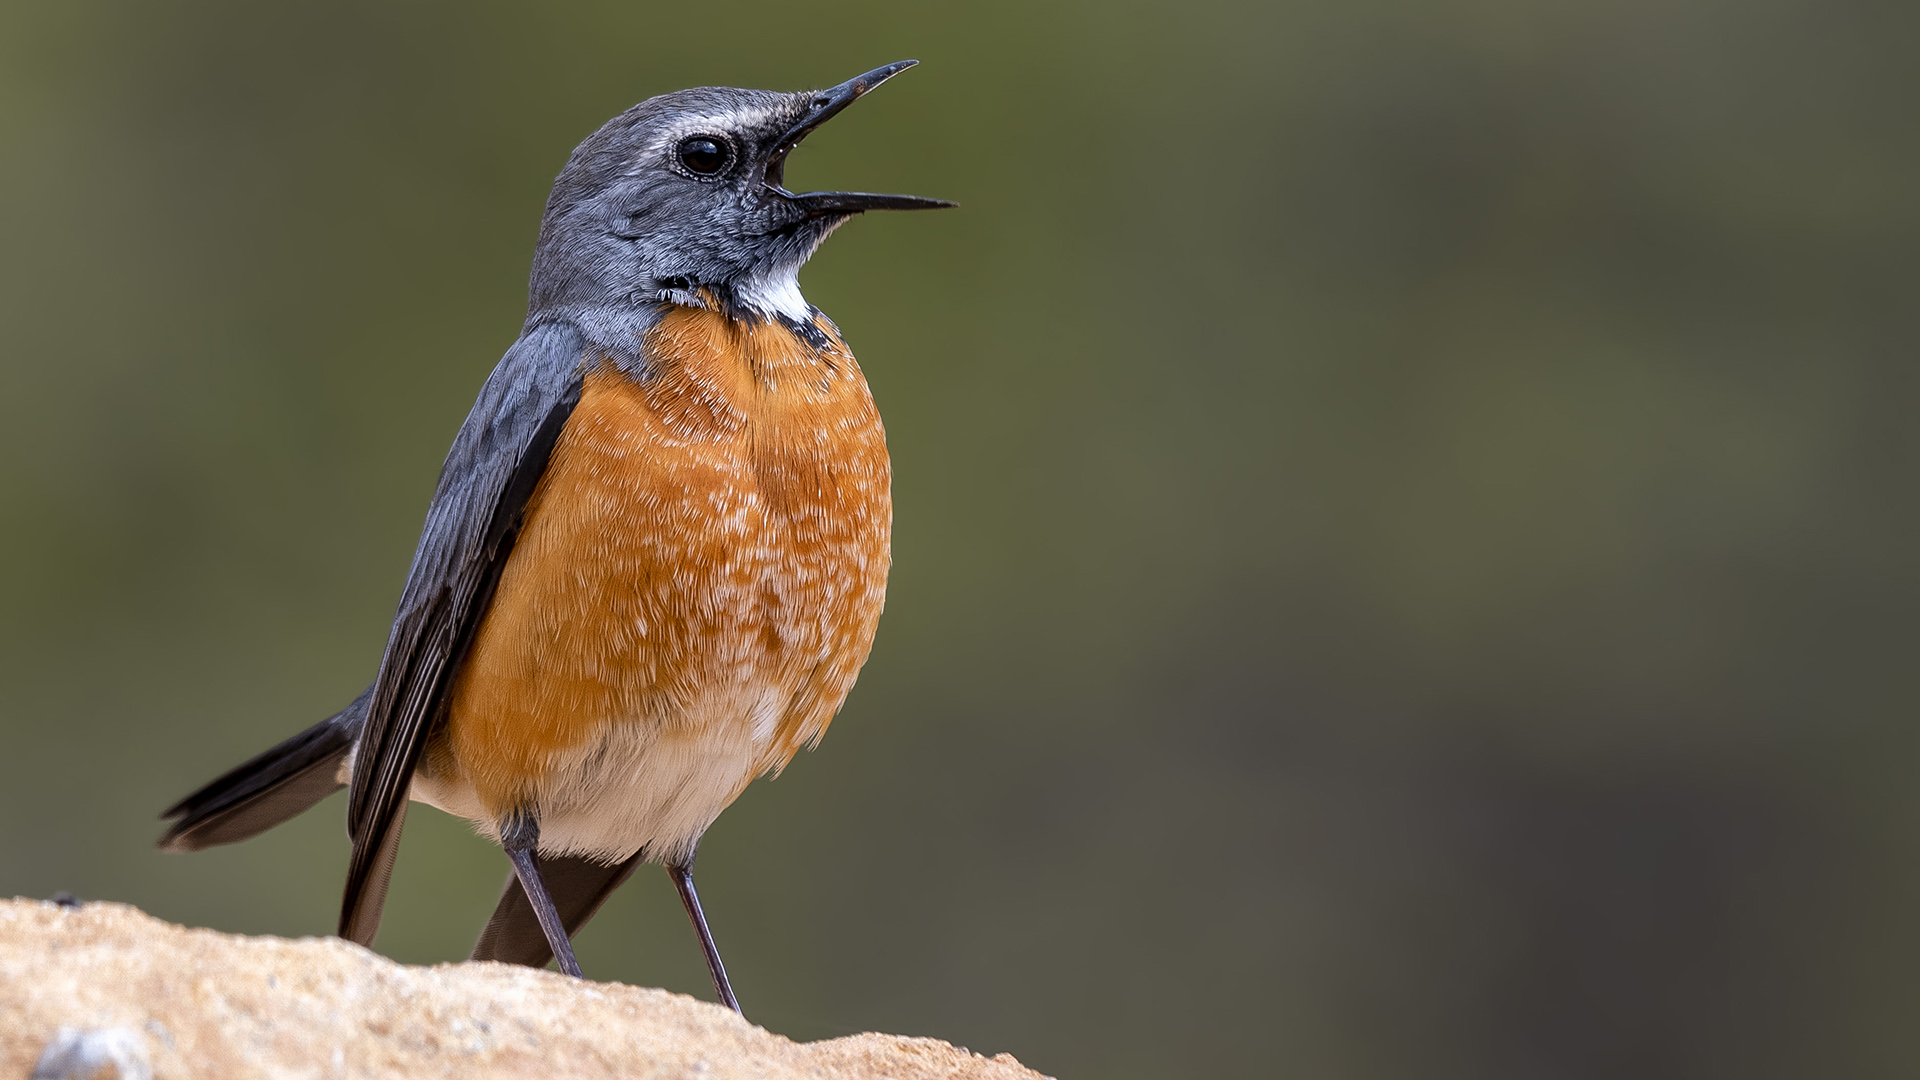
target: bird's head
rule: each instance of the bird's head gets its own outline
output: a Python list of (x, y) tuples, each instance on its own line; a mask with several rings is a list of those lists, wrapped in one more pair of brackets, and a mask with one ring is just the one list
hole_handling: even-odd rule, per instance
[(618, 319), (617, 312), (659, 302), (698, 304), (710, 295), (736, 315), (807, 322), (810, 312), (796, 285), (797, 270), (835, 227), (865, 210), (940, 208), (955, 204), (916, 196), (842, 192), (791, 193), (782, 176), (788, 155), (807, 135), (871, 89), (917, 62), (909, 60), (883, 66), (823, 91), (790, 93), (722, 88), (693, 88), (650, 98), (610, 121), (576, 148), (556, 181), (543, 219), (531, 278), (531, 317), (568, 311), (590, 323)]

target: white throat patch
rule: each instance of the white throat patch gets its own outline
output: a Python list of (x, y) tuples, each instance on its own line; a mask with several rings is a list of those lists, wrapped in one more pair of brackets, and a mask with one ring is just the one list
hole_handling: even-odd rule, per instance
[(804, 324), (811, 320), (810, 305), (802, 294), (797, 279), (798, 265), (773, 268), (767, 273), (739, 280), (735, 286), (735, 292), (740, 302), (764, 314), (778, 314), (793, 322)]

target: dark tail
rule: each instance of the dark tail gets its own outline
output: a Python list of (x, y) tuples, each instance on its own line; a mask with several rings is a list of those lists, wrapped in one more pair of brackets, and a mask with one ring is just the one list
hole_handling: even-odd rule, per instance
[(371, 686), (342, 711), (236, 767), (180, 801), (161, 815), (162, 819), (175, 819), (157, 845), (167, 851), (192, 851), (247, 839), (304, 811), (343, 786), (335, 777), (363, 724), (372, 691)]
[[(621, 863), (605, 866), (580, 857), (537, 856), (540, 875), (553, 899), (569, 938), (580, 929), (644, 860), (644, 853), (635, 855)], [(469, 959), (488, 960), (543, 968), (554, 955), (517, 875), (510, 873), (497, 909), (483, 931)]]

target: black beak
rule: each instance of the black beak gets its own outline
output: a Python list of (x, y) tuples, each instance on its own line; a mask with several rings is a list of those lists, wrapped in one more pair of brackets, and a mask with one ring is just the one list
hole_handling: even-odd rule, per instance
[(785, 190), (782, 182), (785, 158), (805, 137), (860, 97), (894, 76), (919, 62), (909, 59), (882, 66), (815, 95), (806, 114), (782, 136), (769, 156), (765, 170), (765, 185), (773, 192), (806, 210), (809, 216), (857, 213), (868, 210), (909, 210), (955, 207), (957, 203), (918, 196), (853, 192), (813, 192), (797, 195)]

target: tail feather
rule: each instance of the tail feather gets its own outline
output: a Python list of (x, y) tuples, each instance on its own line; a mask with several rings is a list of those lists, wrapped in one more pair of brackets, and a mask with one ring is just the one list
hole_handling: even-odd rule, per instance
[[(611, 866), (574, 856), (537, 856), (538, 869), (570, 938), (595, 914), (610, 895), (645, 861), (643, 852)], [(510, 873), (496, 911), (482, 932), (470, 958), (543, 968), (553, 957), (552, 948), (516, 875)]]
[(162, 814), (162, 819), (175, 819), (157, 843), (167, 851), (191, 851), (244, 840), (298, 815), (343, 786), (337, 779), (340, 763), (346, 758), (365, 719), (371, 687), (340, 712), (238, 766), (181, 800)]

